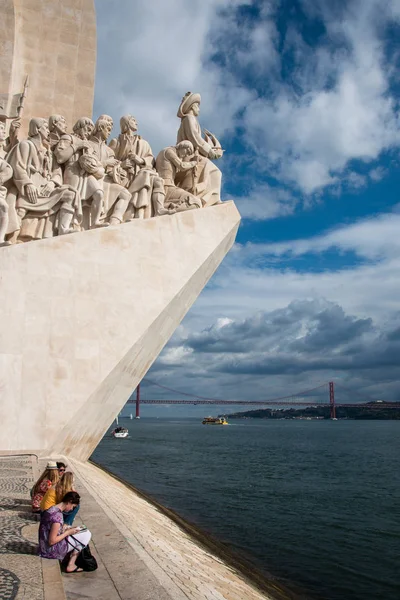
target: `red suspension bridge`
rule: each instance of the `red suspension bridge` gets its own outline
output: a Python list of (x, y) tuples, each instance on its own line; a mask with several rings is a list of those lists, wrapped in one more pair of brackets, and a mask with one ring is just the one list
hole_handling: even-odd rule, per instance
[[(368, 408), (395, 408), (400, 409), (400, 402), (386, 402), (382, 400), (375, 400), (364, 393), (361, 393), (354, 389), (350, 390), (343, 385), (332, 382), (325, 382), (313, 388), (290, 394), (290, 395), (271, 398), (259, 401), (251, 400), (231, 400), (201, 396), (177, 390), (145, 378), (136, 390), (136, 397), (129, 399), (128, 404), (136, 404), (136, 417), (140, 416), (140, 404), (165, 405), (203, 405), (234, 406), (277, 407), (283, 408), (290, 407), (329, 407), (331, 419), (336, 419), (336, 407), (359, 407), (368, 403)], [(178, 399), (154, 399), (141, 396), (141, 387), (143, 390), (143, 383), (155, 386), (163, 391), (185, 397)], [(360, 400), (357, 402), (337, 402), (335, 398), (335, 391), (338, 387), (343, 397), (343, 393)]]

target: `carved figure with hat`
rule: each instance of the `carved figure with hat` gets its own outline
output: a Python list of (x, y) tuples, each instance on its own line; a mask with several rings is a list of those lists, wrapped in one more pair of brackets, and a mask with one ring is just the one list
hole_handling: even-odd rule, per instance
[(176, 183), (180, 187), (201, 198), (203, 206), (209, 206), (220, 203), (221, 182), (222, 176), (221, 172), (211, 160), (221, 158), (223, 151), (219, 142), (215, 136), (206, 130), (206, 134), (204, 138), (197, 118), (200, 112), (201, 97), (199, 93), (187, 92), (180, 103), (177, 115), (182, 121), (178, 131), (177, 143), (187, 140), (192, 143), (195, 151), (194, 158), (197, 162), (197, 166), (190, 172), (178, 173)]

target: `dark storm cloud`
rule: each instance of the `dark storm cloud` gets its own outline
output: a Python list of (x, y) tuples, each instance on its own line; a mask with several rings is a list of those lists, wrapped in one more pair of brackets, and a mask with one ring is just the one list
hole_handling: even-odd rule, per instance
[(201, 332), (190, 335), (185, 341), (185, 345), (198, 352), (238, 353), (260, 351), (267, 351), (272, 347), (285, 351), (290, 350), (294, 352), (313, 352), (326, 347), (337, 347), (356, 340), (365, 333), (370, 332), (372, 328), (372, 319), (361, 319), (345, 314), (342, 308), (336, 304), (316, 301), (294, 301), (288, 307), (267, 313), (259, 313), (244, 320), (231, 322), (221, 327), (217, 324)]
[(397, 328), (387, 334), (387, 339), (390, 341), (400, 341), (400, 327), (397, 327)]
[(169, 369), (173, 367), (174, 379), (174, 388), (187, 390), (200, 382), (203, 396), (209, 389), (212, 396), (241, 398), (251, 390), (252, 397), (265, 397), (265, 390), (279, 390), (294, 386), (306, 389), (313, 384), (338, 378), (344, 380), (350, 385), (358, 386), (361, 379), (366, 386), (381, 382), (378, 392), (381, 398), (385, 391), (391, 400), (399, 395), (395, 383), (400, 377), (400, 340), (398, 320), (394, 319), (380, 328), (375, 325), (371, 318), (361, 318), (347, 314), (339, 304), (323, 300), (293, 301), (287, 307), (269, 312), (262, 312), (243, 320), (223, 320), (202, 331), (175, 338), (166, 349), (155, 366), (154, 373), (161, 377), (168, 377)]

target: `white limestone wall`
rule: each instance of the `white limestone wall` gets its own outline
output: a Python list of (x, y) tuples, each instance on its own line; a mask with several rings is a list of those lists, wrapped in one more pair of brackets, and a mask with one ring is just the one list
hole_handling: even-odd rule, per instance
[(56, 452), (69, 454), (83, 460), (88, 457), (234, 242), (240, 216), (232, 201), (210, 208), (95, 230), (0, 249), (0, 451), (36, 450), (45, 454)]
[(93, 104), (97, 46), (96, 23), (94, 0), (0, 0), (0, 93), (17, 94), (22, 92), (26, 76), (29, 75), (29, 85), (22, 125), (21, 137), (26, 134), (29, 119), (33, 117), (48, 117), (52, 114), (61, 114), (66, 117), (70, 130), (77, 119), (83, 116), (91, 117)]

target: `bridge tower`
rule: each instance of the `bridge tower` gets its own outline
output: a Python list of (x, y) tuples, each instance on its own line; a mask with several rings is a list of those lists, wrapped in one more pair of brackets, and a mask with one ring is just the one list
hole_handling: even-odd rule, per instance
[(136, 391), (136, 412), (135, 417), (136, 419), (140, 419), (140, 382), (137, 386)]
[(329, 382), (329, 391), (330, 411), (330, 418), (332, 419), (336, 419), (335, 397), (334, 392), (334, 382)]

